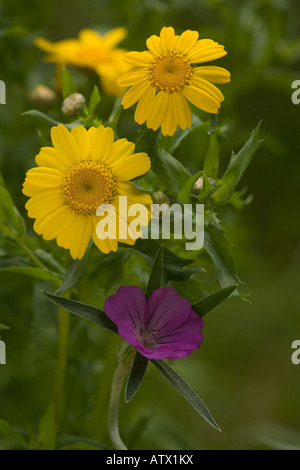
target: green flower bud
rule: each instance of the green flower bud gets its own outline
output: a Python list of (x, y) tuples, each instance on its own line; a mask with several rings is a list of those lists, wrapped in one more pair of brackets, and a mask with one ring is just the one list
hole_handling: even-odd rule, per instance
[(170, 201), (169, 198), (162, 192), (160, 191), (152, 193), (152, 197), (153, 203), (158, 204), (165, 204), (170, 205)]
[[(201, 176), (194, 184), (192, 190), (193, 193), (197, 195), (203, 190), (204, 183), (203, 176)], [(216, 182), (213, 178), (209, 177), (207, 177), (207, 179), (214, 189), (216, 186)]]

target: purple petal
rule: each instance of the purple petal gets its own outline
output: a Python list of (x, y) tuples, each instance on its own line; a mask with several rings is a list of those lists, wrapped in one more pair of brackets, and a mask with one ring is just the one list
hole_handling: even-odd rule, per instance
[[(189, 354), (193, 350), (198, 349), (203, 339), (202, 329), (203, 325), (203, 321), (195, 312), (191, 310), (189, 315), (185, 322), (177, 328), (177, 330), (160, 337), (160, 341), (164, 344), (168, 344), (172, 349), (172, 350), (178, 354), (185, 354), (177, 357), (184, 357)], [(185, 353), (190, 352), (187, 354)]]
[(104, 307), (105, 314), (119, 327), (122, 327), (122, 331), (127, 329), (131, 332), (138, 331), (140, 327), (144, 328), (146, 318), (148, 311), (147, 301), (144, 293), (141, 288), (134, 286), (123, 286), (118, 289), (117, 293), (109, 297), (106, 301)]
[(147, 330), (154, 330), (158, 332), (158, 338), (163, 334), (166, 334), (175, 330), (186, 320), (190, 313), (191, 309), (191, 305), (189, 301), (179, 295), (173, 287), (166, 287), (164, 288), (160, 288), (153, 292), (148, 300), (149, 314), (147, 321)]

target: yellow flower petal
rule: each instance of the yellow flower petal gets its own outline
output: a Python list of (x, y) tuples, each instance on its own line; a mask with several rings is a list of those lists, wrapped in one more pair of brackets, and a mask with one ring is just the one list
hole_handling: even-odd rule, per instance
[(121, 102), (125, 110), (126, 109), (130, 107), (138, 101), (151, 85), (147, 82), (143, 81), (133, 86), (127, 92), (124, 96)]
[(224, 101), (224, 97), (220, 90), (214, 85), (209, 82), (208, 81), (196, 76), (194, 76), (190, 81), (190, 85), (203, 90), (204, 91), (213, 98), (217, 101), (221, 101), (220, 102)]
[(195, 31), (188, 30), (181, 34), (181, 35), (178, 40), (176, 48), (177, 51), (182, 54), (187, 54), (195, 45), (198, 39), (199, 35), (200, 34), (196, 31)]
[(65, 173), (69, 167), (68, 163), (66, 163), (61, 159), (59, 157), (55, 149), (51, 147), (43, 147), (40, 151), (40, 153), (36, 156), (35, 160), (38, 166), (43, 167), (55, 168), (55, 169), (59, 170), (63, 173)]
[(68, 206), (61, 206), (60, 208), (53, 212), (49, 214), (38, 223), (38, 230), (43, 236), (44, 240), (51, 240), (59, 236), (63, 232), (69, 228), (73, 222), (75, 216), (75, 212), (71, 210)]
[(160, 34), (160, 39), (161, 47), (162, 51), (167, 53), (173, 51), (176, 46), (177, 49), (179, 40), (178, 36), (175, 36), (174, 28), (172, 27), (163, 27)]
[(53, 145), (58, 155), (63, 161), (66, 165), (71, 166), (80, 162), (80, 156), (78, 147), (73, 137), (70, 133), (65, 126), (59, 124), (58, 126), (51, 129), (51, 137)]
[(27, 173), (25, 181), (23, 187), (23, 193), (27, 196), (31, 196), (37, 192), (49, 188), (59, 188), (62, 183), (64, 179), (64, 175), (60, 171), (53, 168), (43, 168), (38, 167), (30, 169)]
[(230, 82), (231, 76), (229, 72), (225, 69), (221, 67), (215, 66), (200, 66), (196, 68), (195, 67), (193, 74), (198, 77), (202, 78), (211, 82), (212, 83), (220, 84), (224, 84)]
[(137, 104), (137, 105), (134, 117), (135, 121), (140, 125), (144, 123), (152, 112), (152, 107), (153, 103), (156, 93), (156, 89), (152, 86), (153, 87), (148, 87), (144, 94), (141, 97)]
[(148, 51), (139, 52), (135, 51), (132, 51), (125, 54), (124, 59), (125, 62), (133, 66), (141, 66), (148, 67), (153, 61), (153, 55)]
[(116, 252), (118, 248), (118, 244), (117, 240), (107, 239), (103, 240), (99, 239), (96, 232), (96, 228), (100, 218), (95, 216), (94, 218), (93, 216), (93, 232), (92, 237), (95, 244), (99, 249), (103, 253), (107, 254), (112, 251)]
[(169, 96), (168, 93), (167, 93), (160, 91), (156, 96), (154, 100), (153, 101), (151, 113), (148, 118), (147, 121), (147, 127), (152, 128), (150, 129), (156, 130), (160, 127), (165, 117), (167, 110), (169, 100)]
[(92, 218), (86, 215), (82, 214), (76, 214), (75, 218), (72, 224), (72, 229), (73, 235), (70, 241), (70, 253), (73, 259), (82, 259), (85, 253), (93, 233), (93, 223)]
[(127, 139), (123, 138), (118, 140), (113, 144), (111, 154), (107, 161), (106, 162), (107, 166), (111, 166), (114, 163), (120, 160), (133, 154), (135, 149), (135, 144), (131, 142), (130, 143)]
[(29, 199), (26, 204), (25, 207), (28, 212), (28, 216), (31, 218), (35, 218), (37, 217), (41, 219), (45, 218), (48, 214), (55, 211), (64, 205), (64, 200), (60, 191), (56, 189), (46, 189), (46, 190), (38, 192)]
[(116, 179), (121, 182), (128, 181), (144, 174), (150, 169), (151, 165), (150, 159), (146, 153), (139, 153), (129, 156), (125, 157), (113, 163), (110, 167)]
[(142, 69), (143, 70), (137, 70), (126, 73), (120, 77), (117, 81), (117, 82), (119, 86), (125, 86), (123, 87), (131, 86), (140, 82), (144, 80), (147, 80), (149, 73), (146, 71)]
[(119, 27), (111, 30), (107, 33), (104, 36), (106, 48), (107, 47), (113, 48), (114, 47), (122, 41), (127, 35), (127, 29), (123, 27)]
[(71, 129), (71, 134), (73, 137), (78, 147), (80, 155), (80, 160), (86, 160), (89, 158), (90, 150), (89, 139), (87, 130), (82, 126), (81, 126), (76, 127)]
[(107, 159), (111, 153), (114, 140), (114, 134), (112, 128), (108, 127), (100, 126), (90, 133), (89, 129), (90, 140), (91, 160), (99, 162), (105, 164)]
[(213, 98), (204, 91), (200, 89), (193, 86), (186, 86), (183, 91), (183, 95), (193, 104), (199, 108), (209, 113), (217, 114), (220, 106), (220, 103)]
[(172, 96), (174, 112), (174, 117), (176, 121), (182, 130), (183, 129), (190, 128), (192, 124), (192, 116), (190, 108), (188, 103), (186, 99), (181, 92), (177, 93), (173, 93)]
[(118, 194), (122, 196), (127, 196), (133, 203), (137, 203), (141, 204), (148, 205), (152, 204), (152, 200), (150, 195), (139, 189), (134, 186), (132, 182), (119, 182), (118, 185)]
[(151, 53), (156, 57), (160, 56), (163, 54), (163, 50), (162, 50), (160, 37), (156, 36), (157, 35), (152, 35), (147, 39), (146, 44)]
[(217, 43), (217, 42), (208, 39), (204, 39), (198, 41), (196, 45), (187, 55), (188, 60), (192, 63), (201, 63), (217, 59), (223, 57), (228, 53), (224, 50), (224, 46)]
[(177, 126), (177, 122), (174, 118), (174, 112), (175, 112), (173, 104), (172, 94), (168, 96), (168, 100), (166, 113), (161, 125), (161, 130), (163, 135), (167, 135), (171, 136), (175, 133)]

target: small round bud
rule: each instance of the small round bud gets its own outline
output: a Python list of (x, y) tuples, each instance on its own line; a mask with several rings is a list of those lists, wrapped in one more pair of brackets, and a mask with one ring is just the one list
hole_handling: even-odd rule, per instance
[(39, 84), (35, 86), (35, 88), (29, 93), (29, 98), (32, 104), (35, 106), (43, 108), (47, 108), (53, 105), (55, 102), (57, 98), (56, 92), (52, 89), (42, 84)]
[[(197, 195), (198, 194), (203, 190), (204, 182), (203, 176), (201, 176), (194, 184), (192, 190), (193, 193)], [(216, 186), (216, 182), (213, 178), (209, 177), (207, 177), (207, 179), (214, 189)]]
[(63, 101), (62, 106), (62, 113), (66, 116), (77, 116), (83, 112), (85, 105), (85, 100), (84, 96), (78, 93), (74, 93), (69, 96)]
[(152, 199), (155, 204), (165, 204), (170, 205), (170, 203), (169, 199), (163, 192), (159, 191), (158, 192), (154, 192), (152, 195)]

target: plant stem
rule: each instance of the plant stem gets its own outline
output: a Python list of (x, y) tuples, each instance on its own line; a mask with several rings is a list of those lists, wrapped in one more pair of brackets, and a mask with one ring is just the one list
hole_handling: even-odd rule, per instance
[(66, 311), (59, 307), (58, 312), (58, 348), (56, 368), (55, 382), (54, 387), (54, 403), (56, 416), (56, 420), (57, 424), (59, 423), (63, 407), (63, 395), (65, 378), (67, 363), (67, 358), (69, 338), (70, 322), (70, 314)]
[(16, 240), (19, 245), (26, 254), (31, 261), (38, 267), (43, 269), (47, 269), (45, 266), (32, 252), (23, 241), (18, 238)]
[(110, 437), (114, 446), (116, 450), (128, 450), (122, 441), (119, 433), (118, 418), (118, 409), (119, 401), (123, 383), (128, 371), (128, 367), (121, 360), (115, 373), (112, 386), (110, 400), (109, 405), (108, 424)]

